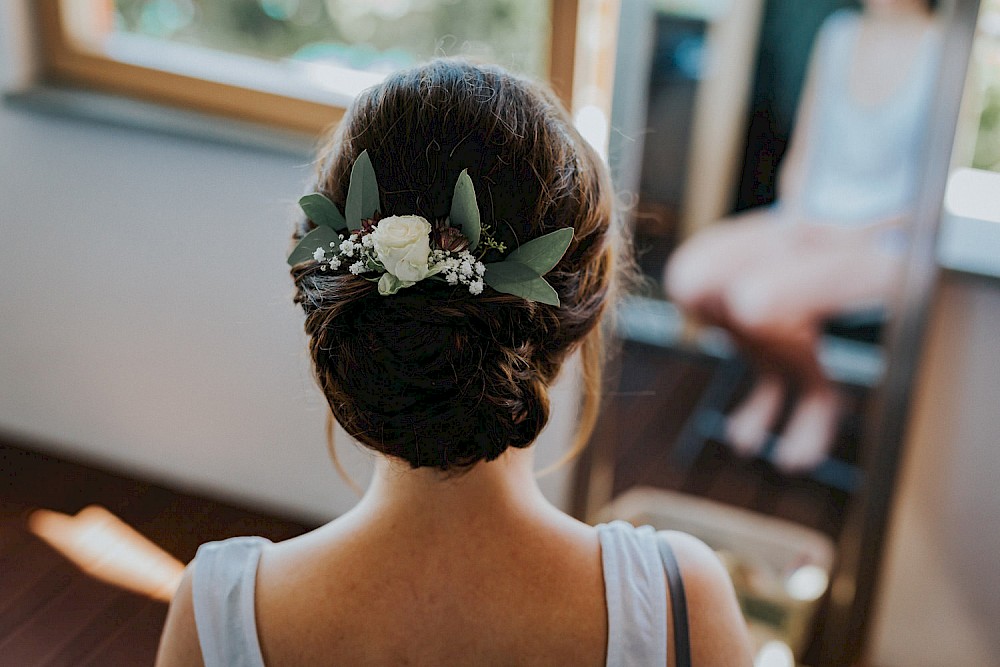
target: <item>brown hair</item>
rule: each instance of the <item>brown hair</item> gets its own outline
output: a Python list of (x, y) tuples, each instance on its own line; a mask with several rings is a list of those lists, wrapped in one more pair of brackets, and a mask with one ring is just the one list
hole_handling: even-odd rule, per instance
[[(315, 262), (305, 261), (292, 268), (297, 302), (303, 307), (317, 379), (339, 424), (363, 445), (416, 466), (458, 470), (497, 457), (508, 447), (528, 447), (546, 424), (549, 414), (548, 388), (569, 353), (583, 345), (585, 398), (578, 443), (586, 441), (597, 415), (600, 379), (600, 319), (613, 283), (616, 255), (623, 246), (614, 226), (613, 195), (605, 165), (573, 128), (567, 114), (548, 90), (500, 69), (453, 60), (440, 60), (395, 74), (357, 97), (329, 144), (321, 151), (315, 188), (344, 209), (351, 165), (367, 149), (379, 183), (382, 215), (419, 215), (429, 220), (446, 218), (459, 172), (467, 168), (477, 192), (482, 221), (508, 249), (553, 230), (572, 226), (575, 237), (566, 254), (546, 278), (559, 295), (561, 307), (553, 307), (487, 289), (476, 297), (462, 287), (426, 279), (391, 296), (380, 296), (373, 282), (345, 271), (321, 271)], [(314, 225), (304, 219), (294, 234), (296, 241)], [(497, 261), (503, 256), (491, 250), (484, 261)]]

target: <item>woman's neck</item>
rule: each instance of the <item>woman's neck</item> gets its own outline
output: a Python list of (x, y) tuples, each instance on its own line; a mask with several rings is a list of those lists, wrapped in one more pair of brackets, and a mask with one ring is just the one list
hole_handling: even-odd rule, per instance
[(871, 19), (882, 21), (889, 21), (910, 20), (925, 21), (931, 17), (932, 13), (925, 2), (918, 0), (898, 0), (894, 2), (888, 2), (884, 0), (878, 2), (864, 2), (865, 14)]
[(440, 527), (444, 524), (472, 527), (484, 521), (492, 524), (505, 518), (515, 520), (561, 514), (543, 496), (534, 477), (532, 450), (510, 449), (495, 461), (478, 463), (465, 472), (444, 472), (427, 468), (411, 469), (406, 464), (384, 459), (378, 459), (371, 484), (357, 509), (372, 517), (392, 521), (403, 518), (409, 525), (418, 525), (426, 521)]

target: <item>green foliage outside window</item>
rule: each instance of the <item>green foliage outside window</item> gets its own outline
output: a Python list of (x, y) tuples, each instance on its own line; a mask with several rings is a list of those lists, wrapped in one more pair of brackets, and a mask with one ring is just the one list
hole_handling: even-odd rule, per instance
[(979, 19), (979, 30), (976, 40), (973, 66), (977, 68), (977, 73), (982, 89), (982, 107), (972, 167), (1000, 172), (1000, 0), (984, 0)]
[(498, 63), (527, 74), (543, 77), (547, 68), (550, 2), (535, 0), (115, 0), (117, 30), (267, 59), (289, 58), (316, 61), (375, 72), (391, 71), (439, 55), (461, 55)]

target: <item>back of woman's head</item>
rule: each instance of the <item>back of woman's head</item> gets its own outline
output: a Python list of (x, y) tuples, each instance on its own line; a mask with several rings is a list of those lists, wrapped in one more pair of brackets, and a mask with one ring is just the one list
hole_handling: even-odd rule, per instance
[[(418, 215), (432, 221), (447, 218), (457, 178), (467, 168), (475, 188), (483, 226), (508, 252), (531, 239), (570, 226), (575, 236), (563, 258), (545, 277), (559, 296), (557, 307), (486, 289), (480, 294), (436, 280), (423, 280), (392, 295), (381, 295), (374, 282), (345, 270), (328, 271), (307, 260), (293, 267), (297, 302), (303, 306), (316, 375), (336, 419), (350, 435), (372, 449), (408, 462), (412, 467), (461, 468), (498, 457), (508, 447), (527, 447), (546, 424), (549, 414), (548, 388), (568, 354), (586, 340), (590, 348), (612, 281), (617, 243), (612, 232), (612, 192), (604, 165), (576, 132), (558, 102), (546, 90), (499, 68), (476, 66), (461, 61), (441, 60), (392, 75), (356, 99), (320, 159), (316, 189), (344, 209), (352, 165), (366, 149), (378, 179), (381, 216)], [(483, 261), (501, 261), (505, 253), (490, 248)], [(315, 225), (304, 220), (294, 236), (299, 237)]]

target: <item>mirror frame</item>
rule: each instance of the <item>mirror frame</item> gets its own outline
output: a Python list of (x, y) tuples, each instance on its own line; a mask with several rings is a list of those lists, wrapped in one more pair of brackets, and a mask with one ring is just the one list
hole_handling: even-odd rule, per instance
[[(836, 549), (837, 557), (824, 605), (825, 621), (815, 628), (811, 652), (816, 651), (814, 667), (839, 667), (858, 663), (864, 656), (885, 548), (899, 469), (905, 446), (911, 405), (924, 337), (938, 273), (936, 248), (945, 192), (980, 0), (942, 0), (936, 10), (944, 34), (935, 95), (929, 111), (916, 213), (913, 220), (914, 238), (904, 268), (903, 282), (892, 303), (893, 316), (887, 324), (885, 338), (888, 362), (881, 382), (874, 392), (871, 408), (865, 413), (860, 445), (866, 482), (848, 507)], [(597, 432), (578, 460), (571, 503), (573, 514), (585, 520), (596, 510), (596, 503), (610, 498), (614, 473), (609, 441)], [(605, 389), (620, 378), (619, 355), (611, 355), (605, 374)]]
[(855, 664), (863, 657), (871, 625), (901, 460), (905, 453), (910, 414), (924, 340), (938, 275), (936, 249), (945, 193), (980, 2), (976, 0), (947, 0), (937, 9), (943, 29), (942, 53), (935, 95), (930, 110), (921, 182), (913, 224), (914, 233), (901, 287), (894, 301), (886, 333), (888, 362), (883, 380), (875, 393), (872, 408), (865, 418), (862, 446), (865, 456), (866, 484), (850, 505), (837, 548), (838, 559), (831, 582), (826, 609), (826, 621), (819, 633), (820, 655), (816, 667), (833, 667)]

